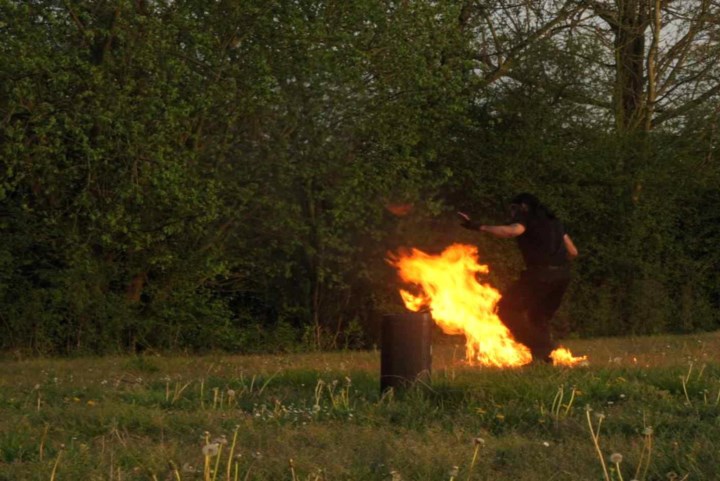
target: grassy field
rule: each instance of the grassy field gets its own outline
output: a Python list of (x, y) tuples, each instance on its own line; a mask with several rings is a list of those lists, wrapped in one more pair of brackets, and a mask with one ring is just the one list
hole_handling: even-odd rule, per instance
[(472, 480), (720, 480), (720, 378), (720, 333), (694, 336), (609, 339), (567, 342), (574, 353), (590, 355), (590, 366), (572, 369), (537, 366), (509, 370), (469, 367), (458, 361), (464, 349), (449, 343), (434, 346), (432, 385), (383, 396), (379, 392), (379, 351), (257, 356), (214, 355), (201, 357), (163, 356), (27, 360), (7, 358), (0, 363), (0, 481), (85, 480)]

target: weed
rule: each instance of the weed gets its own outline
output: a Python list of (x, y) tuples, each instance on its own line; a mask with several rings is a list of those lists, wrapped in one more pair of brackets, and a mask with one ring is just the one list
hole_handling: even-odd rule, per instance
[[(0, 363), (0, 480), (133, 479), (184, 481), (262, 481), (274, 480), (319, 481), (334, 479), (388, 481), (391, 467), (403, 479), (514, 479), (520, 481), (543, 479), (600, 479), (615, 481), (666, 479), (666, 473), (675, 472), (675, 480), (713, 480), (720, 455), (712, 441), (720, 406), (720, 364), (685, 351), (673, 358), (669, 347), (683, 342), (636, 340), (628, 356), (627, 339), (584, 341), (583, 352), (611, 352), (594, 359), (622, 359), (581, 369), (537, 369), (501, 370), (453, 364), (451, 377), (440, 359), (452, 360), (452, 345), (434, 352), (438, 376), (427, 385), (381, 393), (379, 389), (379, 353), (322, 353), (310, 355), (185, 358), (40, 360)], [(720, 336), (708, 334), (702, 349), (720, 345)], [(475, 437), (493, 440), (468, 448), (467, 440)], [(578, 404), (595, 406), (597, 411), (575, 409)], [(622, 453), (623, 460), (607, 454)], [(660, 357), (658, 345), (668, 353)]]

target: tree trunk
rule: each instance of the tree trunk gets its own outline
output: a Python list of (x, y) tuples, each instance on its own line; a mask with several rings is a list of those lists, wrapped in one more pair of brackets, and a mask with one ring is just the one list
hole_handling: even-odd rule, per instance
[(653, 9), (652, 36), (652, 41), (648, 55), (647, 61), (648, 87), (646, 102), (646, 108), (644, 126), (644, 131), (650, 131), (653, 125), (652, 121), (655, 108), (655, 104), (657, 97), (657, 59), (660, 36), (660, 32), (662, 25), (661, 20), (661, 0), (655, 0)]
[(617, 22), (612, 25), (615, 35), (614, 41), (616, 64), (616, 74), (614, 98), (616, 126), (619, 132), (630, 132), (646, 126), (644, 120), (647, 113), (644, 102), (645, 72), (646, 59), (645, 52), (645, 32), (649, 24), (648, 2), (641, 0), (618, 0)]
[(145, 273), (142, 272), (135, 275), (132, 279), (126, 290), (126, 300), (131, 304), (135, 304), (139, 303), (141, 299), (141, 295), (143, 290), (146, 277)]

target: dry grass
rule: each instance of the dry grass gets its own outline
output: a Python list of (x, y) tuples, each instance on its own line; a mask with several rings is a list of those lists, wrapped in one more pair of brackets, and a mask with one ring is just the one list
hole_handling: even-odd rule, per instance
[[(464, 349), (448, 339), (434, 343), (432, 386), (384, 397), (379, 394), (379, 351), (257, 356), (224, 355), (5, 360), (0, 365), (0, 480), (176, 480), (238, 479), (277, 480), (450, 480), (481, 479), (548, 480), (655, 479), (676, 475), (677, 479), (714, 479), (720, 456), (713, 441), (720, 418), (720, 334), (567, 341), (568, 348), (590, 357), (590, 367), (574, 369), (539, 367), (505, 370), (471, 367), (460, 362)], [(223, 445), (219, 455), (206, 460), (201, 449), (223, 435), (229, 441), (237, 431), (236, 457), (226, 464), (230, 445)], [(615, 452), (623, 454), (622, 462), (614, 465), (606, 457)], [(643, 430), (653, 427), (650, 451)], [(474, 460), (477, 436), (485, 441)], [(595, 444), (588, 423), (600, 430)], [(608, 469), (605, 475), (598, 451)]]

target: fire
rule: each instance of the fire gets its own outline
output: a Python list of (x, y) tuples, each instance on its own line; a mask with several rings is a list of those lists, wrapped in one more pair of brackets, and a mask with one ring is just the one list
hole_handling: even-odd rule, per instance
[(553, 365), (566, 365), (570, 366), (580, 364), (587, 364), (587, 356), (583, 356), (577, 357), (573, 356), (571, 352), (567, 348), (559, 347), (553, 351), (550, 355), (553, 361)]
[[(495, 307), (502, 295), (489, 284), (478, 282), (476, 274), (489, 274), (488, 266), (479, 264), (477, 247), (455, 243), (443, 251), (440, 255), (434, 256), (416, 249), (390, 258), (389, 262), (398, 269), (400, 277), (405, 283), (416, 285), (420, 291), (416, 294), (401, 288), (400, 293), (406, 307), (412, 311), (428, 309), (433, 319), (445, 333), (453, 335), (462, 334), (466, 336), (466, 359), (468, 363), (502, 367), (522, 366), (532, 361), (530, 351), (526, 346), (515, 341), (510, 332), (495, 313)], [(586, 357), (574, 357), (567, 349), (557, 348), (551, 355), (554, 364), (571, 365), (584, 361)]]

